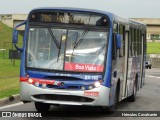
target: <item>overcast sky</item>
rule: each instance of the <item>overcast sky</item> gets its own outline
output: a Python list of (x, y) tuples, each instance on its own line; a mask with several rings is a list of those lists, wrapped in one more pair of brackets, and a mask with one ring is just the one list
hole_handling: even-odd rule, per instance
[(43, 7), (73, 7), (86, 8), (102, 10), (112, 12), (122, 16), (133, 18), (160, 18), (160, 0), (0, 0), (0, 14), (8, 14), (15, 13), (28, 14), (30, 10), (34, 9), (32, 8)]

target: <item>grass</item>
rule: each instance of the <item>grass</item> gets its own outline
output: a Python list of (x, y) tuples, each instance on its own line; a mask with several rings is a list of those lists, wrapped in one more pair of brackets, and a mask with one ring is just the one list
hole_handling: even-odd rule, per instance
[(20, 60), (16, 60), (15, 63), (15, 67), (12, 62), (11, 64), (11, 60), (7, 59), (4, 59), (0, 58), (0, 99), (3, 98), (8, 97), (14, 94), (19, 94), (19, 78), (20, 64)]
[(4, 24), (1, 22), (0, 23), (0, 34), (1, 32), (0, 37), (0, 48), (3, 48), (4, 42), (12, 42), (12, 28), (8, 27)]
[(147, 45), (147, 54), (160, 54), (160, 42), (148, 42)]
[(7, 59), (0, 59), (0, 78), (13, 77), (18, 77), (19, 76), (20, 66), (20, 60), (16, 60), (15, 62), (15, 66), (13, 65), (13, 61), (11, 64), (11, 60)]
[(12, 78), (6, 78), (0, 79), (0, 98), (3, 98), (8, 97), (15, 94), (19, 94), (19, 77), (14, 77)]
[[(11, 49), (12, 47), (12, 33), (13, 29), (7, 26), (0, 21), (0, 49), (4, 48), (5, 49)], [(22, 36), (20, 34), (18, 39), (19, 39), (20, 42), (22, 40)], [(5, 43), (5, 47), (4, 45)]]

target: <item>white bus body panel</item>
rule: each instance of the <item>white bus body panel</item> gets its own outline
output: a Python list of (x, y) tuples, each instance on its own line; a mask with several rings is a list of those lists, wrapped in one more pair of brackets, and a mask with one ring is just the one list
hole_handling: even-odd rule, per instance
[[(40, 88), (26, 82), (21, 82), (20, 85), (21, 83), (20, 99), (23, 101), (41, 102), (45, 103), (54, 104), (73, 105), (78, 105), (95, 106), (109, 106), (109, 99), (110, 89), (101, 85), (100, 87), (92, 89), (93, 90), (80, 91), (82, 90), (63, 90), (53, 89), (45, 88), (47, 89)], [(56, 95), (67, 95), (68, 97), (73, 96), (77, 96), (89, 98), (95, 99), (91, 102), (80, 102), (72, 101), (56, 100), (48, 100), (38, 99), (33, 96), (34, 95), (41, 95), (39, 94)], [(90, 96), (84, 96), (84, 92), (99, 92), (99, 96), (94, 97)]]

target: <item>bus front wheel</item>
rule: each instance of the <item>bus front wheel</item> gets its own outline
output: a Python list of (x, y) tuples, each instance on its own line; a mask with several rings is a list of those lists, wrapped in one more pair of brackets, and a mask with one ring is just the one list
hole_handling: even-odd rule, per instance
[(37, 111), (49, 111), (50, 107), (50, 104), (43, 103), (37, 102), (35, 102), (35, 107)]
[(116, 110), (118, 102), (118, 98), (119, 94), (118, 93), (118, 89), (115, 90), (114, 104), (112, 106), (108, 107), (102, 107), (103, 112), (110, 114), (114, 113), (115, 109)]

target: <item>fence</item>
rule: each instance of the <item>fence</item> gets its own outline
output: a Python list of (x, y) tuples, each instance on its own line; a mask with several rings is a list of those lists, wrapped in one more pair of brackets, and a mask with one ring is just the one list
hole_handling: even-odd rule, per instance
[(152, 66), (153, 67), (160, 68), (160, 58), (151, 58)]
[[(18, 58), (17, 55), (18, 53), (19, 55), (18, 51), (16, 50), (15, 49), (12, 43), (13, 42), (4, 42), (4, 44), (0, 44), (0, 57), (4, 59), (19, 59), (20, 58), (18, 54)], [(18, 45), (22, 46), (22, 43), (18, 43)]]
[(147, 57), (147, 59), (151, 60), (152, 66), (153, 67), (160, 68), (160, 54), (148, 54)]

